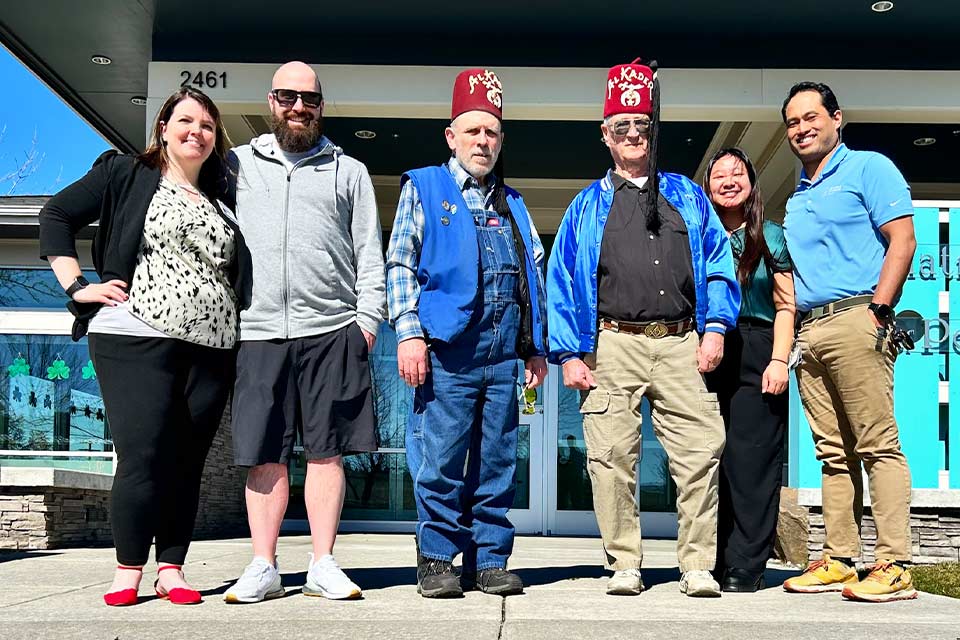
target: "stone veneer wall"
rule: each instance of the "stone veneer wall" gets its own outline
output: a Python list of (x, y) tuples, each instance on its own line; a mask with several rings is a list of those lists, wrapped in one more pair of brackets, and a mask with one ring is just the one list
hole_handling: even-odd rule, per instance
[[(911, 511), (911, 529), (913, 562), (920, 564), (960, 561), (960, 508), (923, 508), (913, 507)], [(811, 507), (809, 517), (810, 532), (808, 542), (808, 549), (811, 558), (819, 558), (824, 544), (824, 529), (822, 511), (820, 507)], [(861, 535), (864, 562), (868, 563), (874, 560), (874, 548), (876, 541), (876, 528), (868, 507), (865, 512), (862, 522)]]
[[(50, 549), (81, 546), (109, 546), (113, 545), (109, 510), (110, 505), (109, 476), (96, 478), (104, 488), (97, 489), (57, 486), (58, 482), (39, 486), (23, 485), (5, 486), (0, 472), (0, 549), (17, 550)], [(209, 453), (202, 480), (200, 503), (196, 520), (195, 539), (248, 535), (244, 502), (245, 471), (233, 465), (232, 440), (230, 430), (230, 412), (228, 408), (221, 422), (221, 426)], [(79, 477), (87, 474), (72, 472), (63, 476)], [(46, 469), (52, 479), (58, 474), (53, 470)], [(11, 474), (18, 472), (17, 468), (8, 468)]]
[(2, 486), (0, 490), (0, 549), (17, 550), (51, 549), (75, 546), (99, 546), (112, 544), (109, 514), (109, 491), (89, 489), (42, 487)]

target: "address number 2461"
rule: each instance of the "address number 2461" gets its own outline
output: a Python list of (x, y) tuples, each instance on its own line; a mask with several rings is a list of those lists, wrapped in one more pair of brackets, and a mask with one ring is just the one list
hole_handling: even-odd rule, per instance
[(217, 72), (212, 70), (208, 71), (198, 71), (194, 72), (187, 70), (181, 70), (180, 75), (181, 80), (180, 87), (191, 85), (198, 88), (206, 88), (210, 89), (223, 88), (227, 88), (227, 71)]

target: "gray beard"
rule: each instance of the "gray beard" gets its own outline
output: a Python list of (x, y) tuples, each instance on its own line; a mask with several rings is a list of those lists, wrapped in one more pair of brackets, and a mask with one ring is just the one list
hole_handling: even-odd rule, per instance
[(314, 118), (304, 129), (292, 129), (285, 118), (275, 116), (271, 114), (270, 124), (271, 130), (275, 136), (280, 149), (289, 153), (303, 153), (315, 147), (323, 134), (323, 126), (322, 117)]

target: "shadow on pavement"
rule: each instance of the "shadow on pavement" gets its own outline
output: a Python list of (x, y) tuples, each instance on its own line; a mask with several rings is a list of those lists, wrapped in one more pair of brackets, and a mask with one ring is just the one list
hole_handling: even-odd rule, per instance
[(774, 569), (767, 568), (764, 575), (767, 589), (775, 588), (780, 589), (784, 581), (789, 578), (799, 575), (802, 571), (798, 570)]
[[(576, 565), (571, 566), (542, 567), (517, 569), (516, 572), (527, 586), (534, 586), (552, 584), (568, 580), (587, 579), (604, 579), (609, 577), (614, 573), (598, 565)], [(677, 582), (680, 578), (679, 570), (675, 568), (651, 568), (641, 570), (643, 582), (646, 588), (669, 582)]]
[[(520, 568), (515, 570), (527, 587), (546, 585), (581, 579), (605, 579), (613, 573), (599, 565), (573, 565), (529, 568)], [(411, 567), (355, 568), (345, 568), (346, 574), (364, 590), (382, 589), (399, 586), (414, 586), (416, 582), (416, 568)], [(657, 585), (680, 581), (680, 573), (677, 567), (671, 568), (642, 568), (642, 578), (646, 589)], [(281, 573), (281, 581), (285, 589), (295, 589), (287, 592), (287, 596), (298, 594), (306, 579), (306, 571)], [(799, 573), (799, 571), (776, 569), (767, 569), (765, 573), (767, 589), (780, 589), (784, 580)], [(232, 584), (232, 579), (218, 587), (200, 592), (206, 597), (223, 594)]]
[(36, 551), (26, 550), (22, 551), (4, 550), (0, 552), (0, 563), (31, 558), (36, 558), (48, 556), (54, 556), (61, 555), (61, 552), (51, 551)]

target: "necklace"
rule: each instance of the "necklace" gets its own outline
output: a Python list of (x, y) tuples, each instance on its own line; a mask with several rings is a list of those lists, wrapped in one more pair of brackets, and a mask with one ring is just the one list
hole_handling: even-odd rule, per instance
[(189, 184), (173, 183), (178, 187), (190, 194), (199, 196), (199, 190), (191, 185)]
[(188, 182), (181, 182), (177, 180), (171, 175), (164, 175), (164, 178), (173, 185), (181, 189), (191, 195), (196, 196), (200, 195), (199, 189)]

